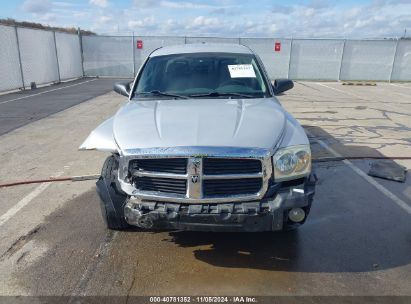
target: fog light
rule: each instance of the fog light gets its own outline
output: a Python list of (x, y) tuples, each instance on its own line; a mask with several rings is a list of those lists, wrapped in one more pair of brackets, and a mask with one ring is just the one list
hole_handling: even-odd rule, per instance
[(290, 210), (288, 216), (290, 220), (296, 223), (303, 221), (305, 217), (305, 211), (301, 208), (294, 208)]

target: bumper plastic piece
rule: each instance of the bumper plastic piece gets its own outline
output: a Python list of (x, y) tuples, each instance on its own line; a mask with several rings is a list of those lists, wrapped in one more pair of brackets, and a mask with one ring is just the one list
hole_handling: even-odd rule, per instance
[(241, 231), (246, 232), (269, 231), (276, 231), (284, 229), (291, 229), (304, 223), (291, 223), (288, 219), (288, 211), (292, 208), (298, 207), (303, 208), (308, 216), (315, 190), (316, 179), (314, 175), (306, 179), (304, 183), (296, 186), (279, 188), (273, 196), (259, 201), (237, 203), (221, 204), (183, 204), (159, 202), (140, 201), (135, 198), (130, 197), (125, 207), (124, 212), (126, 221), (131, 225), (146, 229), (169, 229), (203, 231)]

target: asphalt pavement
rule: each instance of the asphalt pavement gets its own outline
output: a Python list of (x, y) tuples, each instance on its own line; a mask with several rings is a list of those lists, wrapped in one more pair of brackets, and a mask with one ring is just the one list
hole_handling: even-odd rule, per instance
[(0, 135), (4, 134), (25, 125), (53, 114), (108, 92), (112, 90), (113, 85), (117, 80), (104, 78), (100, 79), (96, 78), (83, 78), (77, 80), (46, 86), (32, 90), (26, 90), (4, 95), (0, 95)]

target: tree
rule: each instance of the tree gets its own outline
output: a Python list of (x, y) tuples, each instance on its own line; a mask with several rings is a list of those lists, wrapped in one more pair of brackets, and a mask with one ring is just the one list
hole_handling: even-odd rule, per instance
[[(64, 32), (68, 33), (77, 34), (78, 30), (77, 29), (73, 27), (69, 28), (57, 27), (53, 27), (48, 25), (44, 25), (40, 23), (31, 22), (25, 21), (15, 21), (17, 20), (10, 18), (6, 18), (8, 19), (0, 19), (0, 24), (2, 24), (12, 26), (19, 26), (28, 28), (32, 28), (45, 30), (56, 31)], [(94, 32), (80, 29), (81, 34), (84, 35), (97, 35)]]

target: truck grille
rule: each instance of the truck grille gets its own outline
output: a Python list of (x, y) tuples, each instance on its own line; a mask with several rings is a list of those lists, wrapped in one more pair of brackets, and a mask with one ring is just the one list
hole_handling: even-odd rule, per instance
[(254, 195), (258, 194), (263, 186), (263, 170), (262, 161), (259, 159), (209, 158), (193, 157), (191, 158), (172, 158), (150, 159), (135, 159), (130, 161), (129, 166), (129, 170), (136, 188), (141, 192), (154, 192), (165, 193), (165, 197), (169, 194), (177, 195), (177, 197), (193, 199), (212, 198), (226, 198), (232, 196), (241, 196)]
[(178, 174), (185, 174), (187, 169), (187, 158), (167, 158), (165, 159), (135, 159), (130, 162), (130, 170), (137, 170), (153, 172), (171, 173)]
[(180, 179), (161, 178), (143, 177), (136, 177), (135, 182), (136, 188), (145, 191), (157, 191), (167, 193), (173, 193), (185, 195), (186, 193), (186, 189), (187, 181)]
[(252, 159), (234, 159), (212, 158), (205, 158), (203, 161), (203, 173), (207, 175), (230, 174), (237, 174), (258, 173), (262, 171), (262, 166), (260, 160)]
[(230, 195), (249, 194), (257, 193), (261, 189), (262, 185), (262, 178), (246, 178), (242, 179), (233, 179), (211, 180), (203, 180), (203, 192), (205, 197), (210, 197)]

